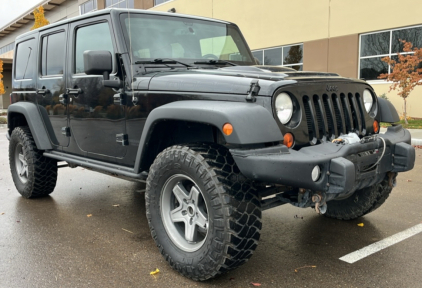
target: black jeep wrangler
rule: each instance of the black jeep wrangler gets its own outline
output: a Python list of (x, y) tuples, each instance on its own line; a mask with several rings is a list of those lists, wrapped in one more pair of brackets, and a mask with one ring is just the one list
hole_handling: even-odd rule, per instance
[[(51, 194), (55, 188), (58, 168), (78, 166), (130, 180), (146, 182), (146, 210), (151, 233), (160, 251), (172, 267), (184, 275), (195, 280), (205, 280), (242, 265), (251, 257), (260, 237), (262, 210), (289, 203), (301, 208), (311, 207), (325, 216), (346, 220), (357, 218), (375, 210), (386, 200), (395, 184), (396, 174), (414, 167), (415, 153), (409, 132), (395, 123), (400, 119), (391, 103), (377, 97), (370, 85), (363, 81), (345, 78), (333, 73), (299, 72), (288, 68), (257, 65), (245, 40), (235, 23), (182, 15), (134, 10), (111, 9), (100, 11), (52, 24), (19, 36), (16, 41), (13, 69), (13, 91), (8, 112), (8, 128), (10, 167), (16, 188), (23, 197), (34, 198)], [(379, 134), (380, 122), (392, 123), (385, 134)]]

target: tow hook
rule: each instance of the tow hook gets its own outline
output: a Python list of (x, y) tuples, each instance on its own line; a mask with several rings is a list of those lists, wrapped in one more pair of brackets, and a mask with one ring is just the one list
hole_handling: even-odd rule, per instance
[(396, 179), (397, 173), (392, 172), (388, 172), (387, 174), (389, 181), (388, 179), (388, 183), (389, 187), (393, 187), (392, 188), (396, 186)]
[(327, 210), (327, 205), (325, 200), (323, 199), (326, 197), (324, 197), (319, 194), (314, 194), (312, 197), (312, 202), (316, 203), (315, 204), (315, 209), (317, 213), (322, 215), (323, 213), (324, 215)]

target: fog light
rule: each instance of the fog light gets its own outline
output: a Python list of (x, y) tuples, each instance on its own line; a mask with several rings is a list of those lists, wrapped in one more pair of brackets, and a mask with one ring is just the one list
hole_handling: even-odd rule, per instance
[(319, 180), (321, 172), (320, 168), (317, 164), (313, 169), (311, 174), (312, 178), (313, 181), (315, 182)]

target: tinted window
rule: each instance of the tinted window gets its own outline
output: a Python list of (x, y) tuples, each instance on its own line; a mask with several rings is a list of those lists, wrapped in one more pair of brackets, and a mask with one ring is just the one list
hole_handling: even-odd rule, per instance
[(30, 40), (26, 41), (18, 44), (16, 49), (17, 49), (16, 55), (15, 66), (15, 80), (24, 79), (31, 79), (33, 75), (33, 70), (35, 58), (35, 46), (36, 42), (34, 38)]
[(259, 51), (253, 51), (252, 53), (254, 57), (254, 58), (258, 59), (259, 63), (259, 64), (263, 64), (263, 51), (261, 50), (257, 50)]
[(105, 50), (110, 51), (112, 55), (114, 55), (114, 51), (110, 32), (109, 28), (108, 23), (100, 23), (94, 25), (83, 27), (78, 29), (76, 33), (76, 43), (74, 59), (75, 67), (75, 73), (84, 73), (84, 68), (83, 55), (84, 51), (91, 50)]
[(360, 62), (360, 77), (366, 80), (376, 80), (381, 73), (388, 73), (388, 66), (385, 62), (381, 61), (381, 57), (374, 57), (376, 58), (371, 58), (361, 59)]
[(361, 57), (368, 56), (387, 54), (389, 53), (390, 36), (390, 32), (383, 32), (381, 33), (371, 34), (367, 35), (363, 35), (361, 38)]
[(265, 50), (264, 55), (264, 61), (265, 65), (282, 65), (282, 48), (277, 48), (273, 49), (269, 49)]
[[(296, 46), (291, 46), (283, 47), (283, 57), (284, 55), (283, 65), (302, 63), (303, 63), (303, 45), (294, 45)], [(299, 71), (299, 67), (298, 69), (294, 68)]]
[(65, 33), (63, 32), (50, 35), (43, 38), (42, 45), (42, 75), (52, 75), (63, 74), (64, 66), (64, 59), (63, 55), (65, 54)]
[(399, 41), (401, 40), (405, 40), (412, 43), (414, 47), (418, 47), (418, 48), (422, 47), (422, 27), (418, 27), (414, 28), (397, 30), (392, 31), (392, 53), (403, 52), (403, 44)]

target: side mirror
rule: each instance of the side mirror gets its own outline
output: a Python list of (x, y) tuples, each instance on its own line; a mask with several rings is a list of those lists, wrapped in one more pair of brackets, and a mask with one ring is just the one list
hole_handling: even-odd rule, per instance
[(107, 87), (116, 88), (121, 88), (123, 83), (119, 80), (110, 80), (109, 76), (112, 71), (112, 54), (108, 51), (94, 51), (88, 50), (83, 53), (84, 65), (84, 70), (87, 75), (103, 75), (103, 85)]

